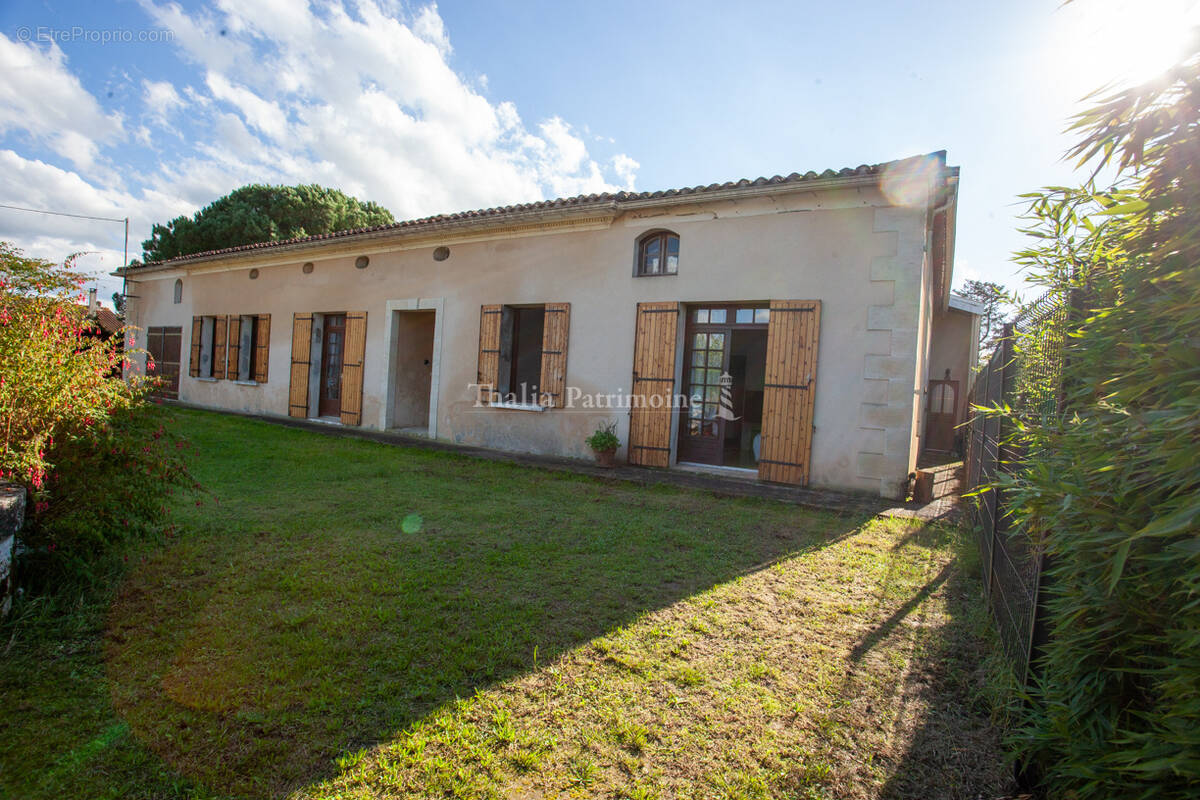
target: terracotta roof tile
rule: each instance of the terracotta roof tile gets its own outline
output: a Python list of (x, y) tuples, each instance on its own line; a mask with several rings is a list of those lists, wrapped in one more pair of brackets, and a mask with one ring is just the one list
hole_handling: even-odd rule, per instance
[[(353, 237), (358, 235), (396, 230), (416, 229), (444, 223), (497, 217), (529, 211), (611, 205), (619, 207), (621, 203), (710, 193), (756, 186), (789, 184), (843, 177), (864, 176), (882, 173), (888, 167), (914, 159), (844, 168), (838, 171), (828, 169), (820, 173), (809, 171), (803, 174), (793, 172), (786, 176), (763, 177), (676, 189), (635, 192), (624, 191), (584, 195), (437, 215), (381, 225), (243, 245), (201, 252), (168, 260), (147, 263), (130, 267), (131, 272), (148, 267), (177, 263), (184, 264), (192, 261), (295, 244)], [(936, 154), (944, 160), (944, 151)]]

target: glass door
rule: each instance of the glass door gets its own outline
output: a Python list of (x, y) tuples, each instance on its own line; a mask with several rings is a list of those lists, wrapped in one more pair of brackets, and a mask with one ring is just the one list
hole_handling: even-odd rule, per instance
[(346, 325), (345, 315), (326, 314), (324, 320), (324, 333), (321, 358), (321, 382), (319, 392), (319, 416), (338, 416), (341, 411), (341, 399), (340, 394), (343, 353)]
[(761, 428), (769, 308), (763, 303), (722, 304), (688, 308), (683, 384), (687, 403), (681, 413), (678, 441), (678, 461), (755, 468), (758, 458), (758, 438)]
[[(681, 421), (678, 460), (721, 465), (725, 422), (721, 413), (721, 398), (723, 376), (727, 382), (727, 356), (728, 330), (708, 321), (710, 315), (705, 308), (705, 323), (696, 325), (688, 334), (687, 352), (685, 356), (685, 378), (687, 403)], [(725, 321), (725, 310), (719, 309), (719, 322)]]

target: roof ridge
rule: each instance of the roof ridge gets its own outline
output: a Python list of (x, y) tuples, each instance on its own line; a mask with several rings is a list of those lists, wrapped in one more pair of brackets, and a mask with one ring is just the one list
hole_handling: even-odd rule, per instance
[(128, 271), (135, 272), (147, 267), (187, 262), (218, 256), (303, 243), (350, 237), (357, 235), (428, 226), (432, 224), (498, 217), (528, 211), (623, 203), (686, 196), (770, 185), (781, 185), (878, 174), (888, 167), (929, 158), (937, 158), (944, 166), (946, 154), (944, 150), (890, 161), (822, 171), (793, 172), (785, 176), (762, 177), (665, 190), (629, 191), (595, 193), (432, 215), (378, 225), (220, 248), (127, 267)]

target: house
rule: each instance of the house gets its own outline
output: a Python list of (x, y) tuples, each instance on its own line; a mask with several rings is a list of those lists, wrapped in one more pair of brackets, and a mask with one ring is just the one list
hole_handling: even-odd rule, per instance
[(593, 195), (436, 216), (371, 228), (222, 249), (128, 268), (130, 345), (148, 349), (160, 372), (175, 376), (167, 395), (201, 406), (409, 432), (460, 444), (590, 459), (584, 440), (599, 424), (617, 422), (623, 460), (655, 468), (733, 470), (765, 481), (865, 491), (889, 497), (898, 495), (932, 431), (937, 447), (951, 449), (975, 356), (974, 308), (951, 297), (958, 173), (940, 152), (895, 162), (666, 191)]
[(106, 341), (121, 331), (123, 324), (118, 316), (111, 310), (100, 304), (97, 298), (97, 291), (94, 287), (88, 290), (88, 299), (85, 320), (88, 325), (85, 331), (86, 336)]

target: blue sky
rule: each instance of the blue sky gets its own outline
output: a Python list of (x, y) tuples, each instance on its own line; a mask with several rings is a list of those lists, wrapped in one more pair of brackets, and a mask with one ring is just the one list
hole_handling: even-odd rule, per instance
[[(1196, 0), (1080, 0), (1061, 9), (1057, 2), (702, 2), (374, 2), (310, 5), (284, 0), (225, 0), (215, 3), (37, 1), (0, 4), (0, 203), (131, 220), (131, 255), (137, 255), (152, 223), (190, 212), (247, 182), (322, 183), (383, 204), (401, 218), (616, 188), (654, 189), (878, 162), (941, 149), (962, 169), (956, 279), (981, 278), (1021, 286), (1009, 254), (1021, 245), (1016, 194), (1073, 178), (1061, 156), (1072, 141), (1063, 131), (1081, 96), (1105, 83), (1143, 80), (1170, 64), (1200, 16)], [(121, 225), (0, 210), (0, 237), (46, 259), (86, 250), (80, 264), (103, 275), (121, 262)], [(105, 298), (118, 286), (111, 278), (100, 281)]]

